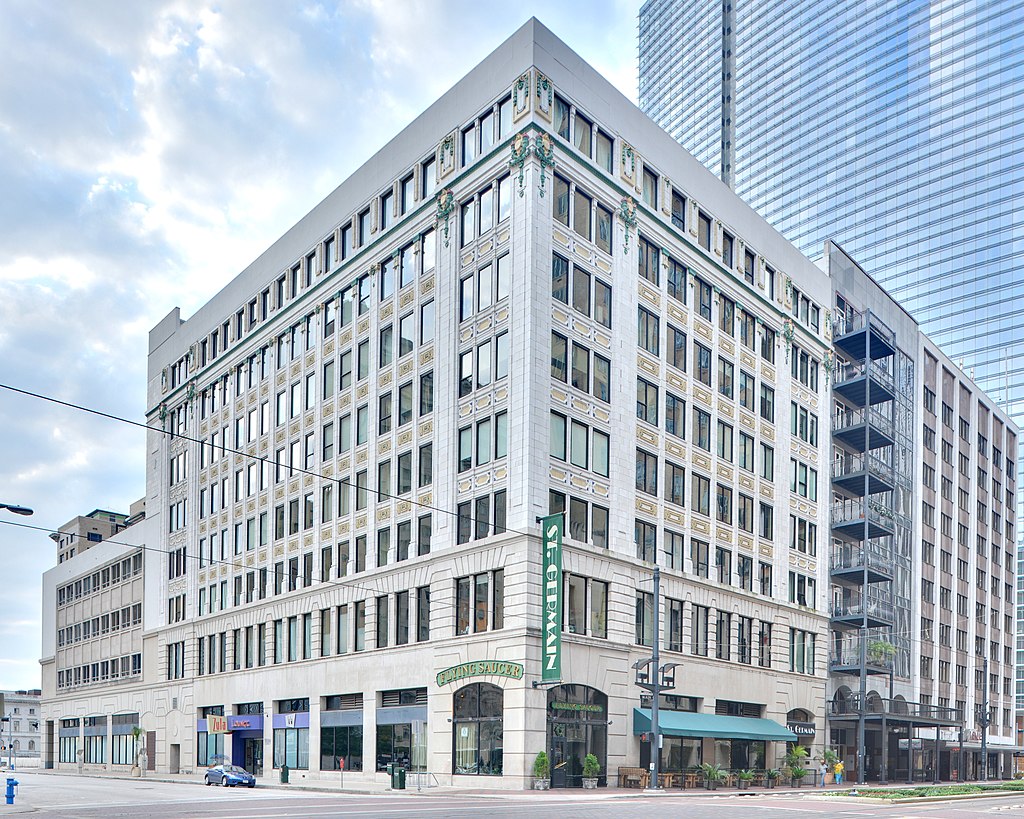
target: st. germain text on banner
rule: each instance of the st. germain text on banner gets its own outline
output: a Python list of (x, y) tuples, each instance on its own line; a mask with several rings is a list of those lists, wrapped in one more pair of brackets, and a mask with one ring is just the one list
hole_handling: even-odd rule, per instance
[(556, 514), (541, 518), (543, 541), (543, 630), (542, 682), (557, 682), (561, 680), (562, 601), (562, 546), (563, 514)]

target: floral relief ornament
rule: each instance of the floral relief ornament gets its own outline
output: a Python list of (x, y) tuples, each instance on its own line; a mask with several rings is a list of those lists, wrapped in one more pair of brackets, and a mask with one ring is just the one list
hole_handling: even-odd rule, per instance
[(445, 247), (449, 247), (449, 220), (451, 215), (455, 208), (455, 202), (454, 195), (450, 188), (444, 188), (437, 196), (437, 223), (443, 222), (444, 232), (444, 241)]
[(518, 167), (519, 171), (518, 178), (519, 196), (523, 198), (525, 185), (524, 180), (524, 174), (525, 164), (532, 150), (531, 143), (529, 136), (523, 133), (520, 133), (515, 136), (511, 146), (511, 157), (509, 163), (510, 167)]
[(513, 108), (515, 115), (524, 112), (528, 104), (529, 84), (529, 78), (528, 74), (523, 74), (517, 81), (513, 89)]
[(827, 350), (824, 355), (823, 366), (825, 373), (826, 385), (831, 384), (832, 374), (835, 367), (835, 361), (834, 356), (831, 350)]
[(631, 197), (626, 196), (621, 200), (619, 208), (619, 215), (623, 222), (625, 229), (624, 256), (628, 251), (629, 244), (630, 228), (635, 229), (637, 225), (636, 210), (636, 201)]
[(789, 364), (790, 351), (793, 341), (795, 333), (794, 325), (792, 319), (786, 319), (783, 326), (783, 335), (786, 346), (786, 363)]
[(545, 192), (545, 170), (549, 167), (554, 167), (555, 163), (554, 156), (554, 144), (549, 134), (545, 132), (536, 137), (534, 150), (541, 164), (540, 185), (540, 196), (543, 197)]

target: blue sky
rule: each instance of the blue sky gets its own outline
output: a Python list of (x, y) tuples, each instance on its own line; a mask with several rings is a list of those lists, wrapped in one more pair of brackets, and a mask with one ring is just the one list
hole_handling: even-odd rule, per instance
[[(509, 4), (410, 0), (336, 2), (162, 2), (4, 0), (0, 16), (0, 382), (136, 420), (144, 420), (147, 333), (175, 305), (188, 317), (396, 133), (533, 15), (632, 98), (636, 99), (636, 31), (639, 0)], [(142, 431), (0, 390), (0, 502), (32, 506), (34, 518), (0, 518), (53, 529), (97, 507), (122, 511), (145, 493)], [(55, 564), (55, 547), (44, 533), (0, 524), (0, 552), (6, 584), (0, 599), (0, 690), (39, 686), (41, 572)]]

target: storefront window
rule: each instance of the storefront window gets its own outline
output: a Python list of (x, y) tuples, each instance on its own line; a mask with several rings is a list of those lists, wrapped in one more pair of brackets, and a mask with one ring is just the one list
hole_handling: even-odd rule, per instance
[(502, 775), (503, 757), (503, 689), (487, 683), (473, 683), (462, 688), (453, 694), (454, 736), (454, 774)]
[(683, 772), (695, 768), (702, 763), (702, 742), (701, 738), (677, 737), (663, 736), (662, 769), (666, 772)]
[(715, 739), (716, 762), (723, 767), (735, 770), (742, 769), (765, 770), (765, 742), (761, 740), (723, 739)]
[(274, 730), (274, 768), (280, 768), (285, 764), (291, 769), (308, 769), (308, 728), (279, 728)]
[(213, 734), (205, 732), (197, 732), (197, 765), (204, 766), (212, 766), (224, 761), (224, 734)]
[(321, 757), (320, 770), (325, 771), (337, 770), (354, 771), (363, 771), (363, 728), (360, 724), (352, 726), (321, 727)]
[(127, 714), (116, 714), (112, 716), (111, 763), (115, 765), (130, 765), (134, 763), (135, 757), (135, 750), (137, 742), (132, 734), (127, 732), (138, 725), (138, 713), (129, 713)]
[(89, 764), (106, 764), (106, 733), (107, 719), (105, 715), (101, 717), (85, 717), (84, 722), (85, 733), (84, 742), (84, 763)]
[(397, 724), (377, 726), (376, 759), (376, 771), (385, 771), (388, 764), (395, 764), (410, 769), (412, 762), (412, 723), (401, 723)]

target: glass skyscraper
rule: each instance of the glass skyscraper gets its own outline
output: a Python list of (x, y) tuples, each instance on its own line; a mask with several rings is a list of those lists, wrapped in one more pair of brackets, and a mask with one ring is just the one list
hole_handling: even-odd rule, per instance
[[(918, 320), (925, 331), (1022, 425), (1024, 421), (1024, 13), (1020, 0), (907, 0), (870, 4), (853, 0), (742, 1), (649, 0), (639, 12), (640, 106), (808, 256), (820, 258), (825, 238), (836, 240)], [(1024, 651), (1018, 650), (1017, 708), (1024, 711)], [(1018, 606), (1018, 634), (1024, 624), (1024, 606)]]

